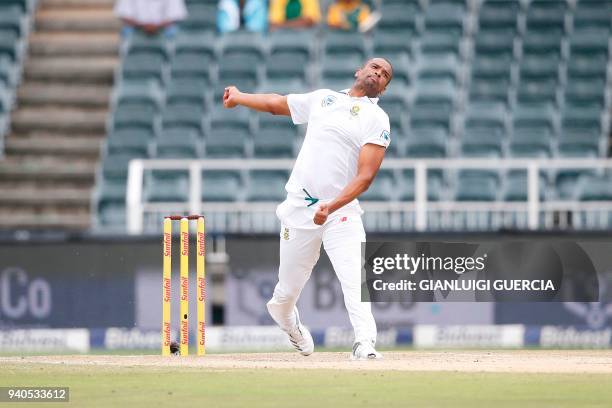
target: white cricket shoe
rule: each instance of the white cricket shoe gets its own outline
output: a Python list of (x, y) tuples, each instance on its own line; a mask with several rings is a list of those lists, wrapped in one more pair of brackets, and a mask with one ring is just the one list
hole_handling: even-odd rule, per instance
[(383, 355), (376, 351), (373, 345), (369, 342), (356, 342), (353, 346), (351, 356), (351, 360), (360, 360), (383, 359)]
[(296, 307), (295, 311), (296, 319), (296, 323), (295, 327), (288, 331), (286, 331), (289, 337), (290, 342), (297, 351), (304, 356), (307, 356), (313, 353), (314, 349), (314, 342), (311, 334), (307, 328), (300, 323), (299, 314)]

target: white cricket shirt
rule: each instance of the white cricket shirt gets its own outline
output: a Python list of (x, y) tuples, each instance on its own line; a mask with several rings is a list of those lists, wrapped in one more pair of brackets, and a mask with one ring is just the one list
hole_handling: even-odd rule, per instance
[(187, 18), (187, 11), (183, 0), (118, 0), (114, 7), (114, 11), (117, 16), (121, 18), (126, 18), (134, 20), (142, 24), (158, 24), (169, 21), (178, 21)]
[[(390, 140), (390, 125), (388, 116), (377, 104), (379, 98), (350, 97), (347, 90), (339, 92), (326, 89), (321, 89), (305, 94), (290, 94), (287, 98), (292, 120), (296, 124), (308, 123), (305, 139), (297, 158), (291, 175), (286, 185), (287, 199), (277, 208), (277, 215), (284, 225), (299, 228), (317, 228), (313, 221), (313, 217), (320, 203), (325, 203), (335, 199), (346, 186), (357, 174), (358, 156), (363, 145), (370, 143), (388, 147)], [(331, 215), (328, 221), (339, 215), (363, 214), (357, 198)], [(317, 198), (318, 202), (308, 207), (311, 202), (308, 197)]]

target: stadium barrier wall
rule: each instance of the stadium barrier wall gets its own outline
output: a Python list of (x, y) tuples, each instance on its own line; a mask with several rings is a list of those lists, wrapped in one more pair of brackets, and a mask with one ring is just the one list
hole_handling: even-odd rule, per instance
[[(402, 348), (431, 349), (482, 349), (538, 347), (560, 349), (568, 348), (603, 349), (612, 348), (612, 327), (596, 330), (575, 326), (476, 325), (439, 326), (435, 325), (417, 325), (413, 327), (379, 330), (377, 345), (382, 349)], [(0, 330), (0, 354), (39, 353), (87, 353), (93, 350), (111, 352), (158, 352), (160, 345), (160, 331), (134, 328), (100, 328), (96, 329), (16, 329)], [(218, 326), (207, 328), (207, 349), (212, 352), (289, 351), (291, 347), (285, 334), (277, 326), (244, 326), (228, 327)], [(337, 349), (350, 349), (353, 341), (353, 331), (346, 327), (330, 327), (324, 330), (312, 330), (314, 342), (318, 348)], [(178, 331), (174, 331), (173, 337), (178, 339)]]
[[(136, 237), (114, 237), (64, 236), (59, 238), (22, 241), (8, 240), (0, 241), (0, 329), (134, 327), (144, 330), (158, 330), (160, 326), (161, 296), (161, 236)], [(591, 330), (604, 330), (612, 327), (612, 273), (599, 281), (601, 291), (600, 302), (514, 303), (472, 302), (427, 303), (401, 302), (374, 303), (373, 308), (380, 329), (384, 330), (425, 324), (442, 326), (485, 325), (569, 326)], [(222, 277), (222, 282), (210, 285), (207, 315), (211, 319), (213, 303), (222, 309), (221, 320), (208, 319), (209, 324), (224, 324), (228, 326), (264, 326), (274, 324), (266, 311), (265, 304), (271, 295), (276, 282), (278, 249), (278, 237), (267, 235), (225, 236), (224, 246), (228, 264), (209, 262), (207, 269), (211, 277)], [(340, 286), (329, 261), (323, 250), (320, 260), (300, 300), (300, 307), (308, 325), (317, 330), (324, 330), (330, 327), (349, 327)], [(460, 239), (485, 240), (520, 239), (529, 235), (507, 234), (461, 234)], [(447, 239), (451, 236), (397, 235), (372, 235), (368, 239), (379, 240), (419, 239), (426, 240)], [(590, 237), (583, 234), (564, 234), (561, 238), (577, 241)], [(173, 322), (178, 323), (178, 299), (173, 306)], [(190, 314), (195, 317), (195, 296), (191, 296)], [(211, 260), (213, 245), (209, 242)]]

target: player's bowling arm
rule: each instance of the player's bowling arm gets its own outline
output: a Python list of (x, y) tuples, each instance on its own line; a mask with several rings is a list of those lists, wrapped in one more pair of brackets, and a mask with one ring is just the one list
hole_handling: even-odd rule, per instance
[(238, 105), (244, 106), (262, 112), (268, 112), (274, 115), (283, 115), (290, 116), (290, 112), (286, 96), (275, 94), (252, 94), (240, 92), (235, 86), (230, 86), (225, 89), (223, 99), (223, 103), (226, 108), (232, 108)]
[(369, 143), (364, 145), (361, 149), (358, 161), (358, 167), (357, 174), (341, 192), (338, 197), (329, 203), (329, 212), (330, 214), (352, 201), (369, 188), (375, 177), (382, 163), (386, 149), (382, 146)]

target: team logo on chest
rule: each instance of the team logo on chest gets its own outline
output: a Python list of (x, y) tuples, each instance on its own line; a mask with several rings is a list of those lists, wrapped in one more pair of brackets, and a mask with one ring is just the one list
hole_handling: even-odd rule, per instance
[(324, 97), (321, 103), (321, 106), (324, 107), (330, 106), (336, 102), (336, 97), (332, 95), (328, 95)]
[(360, 110), (360, 106), (359, 105), (355, 105), (351, 107), (350, 112), (353, 117), (359, 116), (358, 115)]

